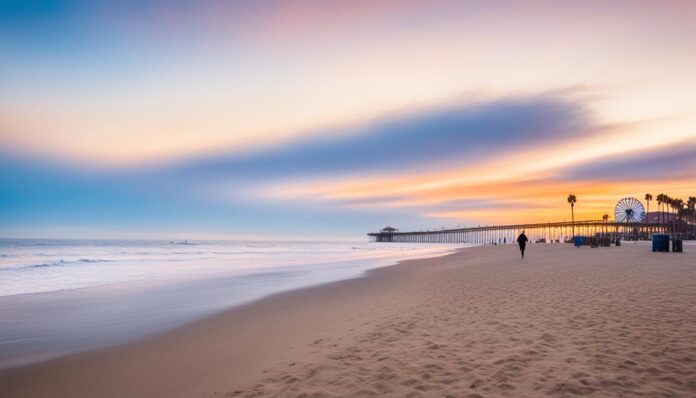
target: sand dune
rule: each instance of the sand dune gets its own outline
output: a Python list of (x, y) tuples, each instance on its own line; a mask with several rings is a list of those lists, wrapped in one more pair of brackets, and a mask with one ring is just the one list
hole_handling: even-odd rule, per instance
[(599, 397), (624, 396), (696, 396), (696, 255), (692, 253), (651, 253), (646, 245), (627, 245), (617, 248), (575, 248), (568, 245), (532, 245), (523, 261), (512, 246), (465, 249), (456, 254), (435, 259), (411, 261), (371, 272), (368, 277), (279, 295), (156, 338), (120, 348), (61, 359), (0, 374), (0, 390), (10, 396), (98, 396), (285, 397), (391, 396), (396, 397), (522, 397), (590, 395)]

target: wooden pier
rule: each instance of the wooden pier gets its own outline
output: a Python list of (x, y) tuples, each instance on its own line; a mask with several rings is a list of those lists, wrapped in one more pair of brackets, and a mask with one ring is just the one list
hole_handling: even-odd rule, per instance
[(620, 223), (601, 220), (588, 220), (590, 221), (558, 222), (473, 227), (450, 229), (403, 232), (391, 227), (387, 227), (378, 232), (368, 233), (370, 240), (376, 242), (434, 243), (508, 244), (514, 243), (518, 235), (524, 230), (531, 242), (546, 243), (571, 241), (573, 234), (573, 229), (576, 236), (593, 236), (598, 235), (609, 236), (613, 240), (617, 238), (634, 240), (641, 239), (648, 239), (654, 233), (670, 233), (670, 226), (666, 224), (628, 223)]

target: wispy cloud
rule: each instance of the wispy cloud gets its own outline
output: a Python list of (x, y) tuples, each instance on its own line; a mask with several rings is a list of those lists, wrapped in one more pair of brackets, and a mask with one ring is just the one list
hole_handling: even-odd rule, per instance
[(571, 99), (568, 94), (550, 93), (521, 97), (505, 98), (484, 102), (463, 102), (436, 106), (400, 113), (361, 125), (316, 132), (303, 139), (264, 151), (242, 154), (234, 153), (202, 158), (174, 166), (170, 170), (183, 174), (250, 179), (273, 179), (300, 176), (335, 175), (411, 170), (422, 168), (432, 170), (444, 165), (471, 164), (488, 157), (562, 141), (593, 133), (597, 127), (583, 103)]
[(447, 103), (393, 114), (365, 123), (309, 133), (299, 140), (251, 152), (216, 153), (150, 167), (104, 170), (66, 166), (49, 160), (37, 160), (5, 152), (0, 158), (0, 210), (5, 227), (47, 224), (125, 226), (140, 228), (210, 228), (233, 231), (238, 228), (251, 228), (256, 234), (268, 229), (290, 232), (327, 229), (340, 222), (344, 230), (358, 233), (387, 222), (416, 228), (433, 226), (442, 222), (454, 225), (558, 219), (565, 215), (564, 195), (572, 191), (580, 196), (579, 217), (596, 218), (614, 198), (644, 189), (637, 184), (668, 191), (668, 184), (677, 181), (682, 190), (696, 189), (696, 142), (690, 141), (647, 149), (576, 154), (567, 162), (543, 163), (543, 156), (559, 150), (590, 151), (583, 143), (589, 138), (601, 141), (625, 133), (615, 126), (607, 128), (595, 120), (585, 103), (566, 91), (483, 101)]
[(664, 178), (674, 179), (683, 178), (692, 178), (696, 182), (696, 138), (675, 144), (650, 148), (637, 151), (631, 151), (582, 163), (559, 171), (558, 175), (570, 180), (587, 180), (620, 181), (635, 180), (640, 181)]

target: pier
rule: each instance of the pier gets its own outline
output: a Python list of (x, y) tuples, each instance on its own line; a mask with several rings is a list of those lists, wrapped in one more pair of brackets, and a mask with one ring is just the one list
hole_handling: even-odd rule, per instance
[(507, 244), (514, 243), (519, 234), (524, 230), (531, 242), (544, 243), (552, 243), (565, 242), (571, 240), (573, 235), (580, 236), (593, 236), (598, 235), (609, 236), (613, 240), (617, 238), (630, 240), (647, 239), (654, 233), (669, 233), (674, 231), (670, 224), (662, 223), (624, 223), (601, 220), (571, 221), (541, 223), (470, 227), (450, 229), (403, 232), (391, 227), (387, 227), (378, 232), (368, 233), (369, 240), (376, 242), (433, 243)]

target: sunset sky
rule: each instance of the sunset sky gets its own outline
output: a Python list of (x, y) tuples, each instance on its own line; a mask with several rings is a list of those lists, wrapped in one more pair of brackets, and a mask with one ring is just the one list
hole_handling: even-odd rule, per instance
[(685, 199), (696, 194), (696, 1), (362, 1), (303, 0), (209, 1), (9, 1), (0, 1), (0, 237), (364, 238), (364, 234), (389, 224), (405, 230), (489, 224), (570, 220), (567, 194), (577, 195), (576, 219), (600, 219), (621, 197), (664, 193)]

